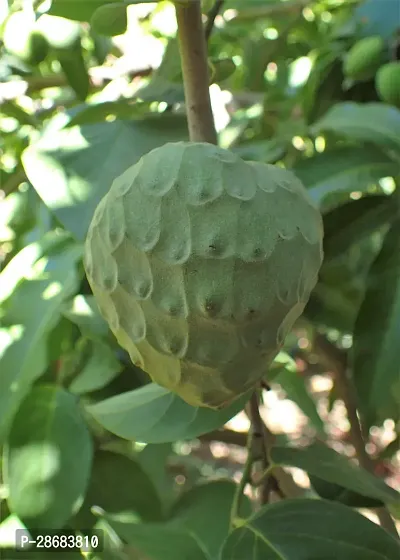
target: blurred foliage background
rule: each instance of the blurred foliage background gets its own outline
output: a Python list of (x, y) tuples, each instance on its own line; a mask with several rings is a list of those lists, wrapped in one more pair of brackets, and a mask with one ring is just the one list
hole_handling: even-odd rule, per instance
[[(106, 529), (106, 551), (91, 554), (91, 559), (181, 560), (271, 558), (264, 542), (248, 556), (228, 540), (229, 514), (246, 457), (246, 434), (250, 425), (242, 402), (221, 412), (194, 409), (150, 382), (119, 348), (98, 311), (82, 268), (82, 246), (94, 209), (115, 178), (148, 151), (167, 142), (187, 139), (183, 88), (173, 4), (165, 1), (0, 0), (0, 437), (2, 476), (0, 487), (0, 558), (24, 558), (24, 553), (7, 550), (15, 528), (87, 530), (95, 525)], [(212, 104), (220, 145), (250, 159), (292, 168), (323, 212), (325, 261), (308, 306), (270, 370), (261, 411), (273, 441), (271, 456), (290, 495), (323, 498), (336, 508), (337, 532), (359, 521), (351, 516), (356, 509), (376, 521), (375, 509), (388, 502), (399, 513), (394, 489), (400, 489), (400, 368), (398, 354), (400, 339), (400, 12), (398, 0), (224, 0), (202, 0), (208, 46)], [(370, 462), (368, 476), (352, 470), (360, 435), (353, 426), (358, 407)], [(259, 498), (258, 485), (246, 484), (242, 515), (247, 517)], [(373, 559), (366, 551), (350, 553), (353, 536), (348, 536), (348, 548), (332, 558)], [(388, 559), (398, 557), (385, 532), (375, 540)], [(267, 530), (275, 511), (268, 512), (261, 534), (275, 542)], [(323, 541), (324, 513), (312, 525)], [(288, 549), (282, 549), (282, 558), (299, 559)], [(57, 557), (54, 552), (40, 552), (37, 558)], [(289, 443), (306, 454), (290, 453)]]

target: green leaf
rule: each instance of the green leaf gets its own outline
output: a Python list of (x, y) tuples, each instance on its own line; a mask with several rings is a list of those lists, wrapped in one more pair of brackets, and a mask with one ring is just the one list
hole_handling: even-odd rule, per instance
[(148, 115), (149, 107), (148, 103), (140, 103), (133, 99), (124, 99), (117, 101), (112, 101), (98, 102), (78, 107), (74, 115), (72, 115), (70, 121), (65, 125), (64, 129), (72, 127), (105, 122), (111, 117), (114, 119), (127, 120), (140, 118)]
[(315, 403), (305, 385), (305, 381), (297, 370), (296, 362), (286, 354), (280, 353), (275, 359), (271, 367), (271, 381), (280, 385), (286, 393), (288, 398), (294, 402), (302, 411), (307, 417), (317, 432), (324, 438), (326, 437), (324, 424), (319, 415)]
[(89, 355), (78, 375), (73, 380), (69, 386), (69, 390), (75, 394), (80, 394), (89, 393), (101, 389), (111, 382), (121, 371), (121, 365), (115, 354), (115, 351), (105, 342), (98, 340), (83, 339), (90, 348), (85, 348), (85, 354), (89, 349)]
[[(175, 115), (155, 115), (135, 121), (115, 121), (65, 129), (61, 129), (70, 119), (65, 113), (54, 119), (37, 143), (27, 148), (22, 155), (23, 163), (29, 179), (46, 205), (52, 210), (64, 227), (80, 240), (84, 239), (97, 204), (109, 189), (114, 179), (137, 161), (147, 152), (169, 141), (183, 140), (187, 138), (186, 118)], [(46, 188), (48, 184), (52, 185), (51, 189)]]
[(0, 377), (0, 441), (4, 438), (10, 423), (20, 404), (27, 394), (33, 382), (39, 378), (45, 371), (48, 365), (47, 339), (51, 331), (57, 324), (60, 318), (61, 306), (65, 298), (69, 296), (76, 290), (78, 283), (78, 276), (74, 265), (81, 256), (81, 248), (74, 245), (58, 255), (49, 258), (45, 270), (45, 276), (34, 280), (26, 280), (21, 283), (10, 299), (4, 323), (9, 326), (9, 343), (0, 356), (0, 368), (2, 373)]
[(354, 13), (353, 19), (360, 28), (360, 34), (367, 37), (374, 35), (379, 35), (387, 39), (398, 29), (399, 21), (399, 9), (398, 0), (385, 0), (385, 8), (383, 11), (381, 0), (366, 0), (357, 7)]
[(223, 58), (211, 58), (209, 62), (211, 63), (213, 72), (212, 79), (212, 83), (219, 83), (223, 82), (232, 76), (236, 70), (236, 66), (232, 58), (225, 57)]
[(323, 216), (324, 224), (324, 261), (340, 256), (344, 253), (354, 244), (383, 226), (393, 221), (398, 212), (396, 204), (392, 197), (384, 195), (374, 195), (370, 196), (365, 196), (358, 200), (354, 200), (342, 205), (327, 213)]
[(63, 309), (62, 314), (72, 322), (77, 325), (83, 335), (93, 339), (100, 338), (104, 338), (109, 334), (109, 329), (108, 325), (101, 315), (95, 300), (93, 296), (86, 296), (79, 293), (74, 299), (67, 303)]
[(340, 485), (326, 481), (314, 475), (309, 475), (310, 482), (315, 492), (322, 498), (340, 503), (344, 505), (356, 508), (373, 508), (382, 507), (383, 501), (367, 497), (347, 489)]
[(0, 273), (0, 303), (4, 302), (9, 297), (10, 297), (17, 286), (23, 279), (32, 276), (35, 263), (47, 253), (60, 250), (71, 242), (71, 236), (66, 232), (56, 232), (52, 231), (43, 236), (41, 239), (24, 247), (10, 260)]
[(21, 106), (14, 102), (10, 101), (2, 101), (1, 111), (5, 115), (9, 116), (18, 120), (21, 125), (23, 124), (38, 128), (39, 123), (35, 116), (24, 110)]
[(183, 80), (178, 42), (175, 38), (169, 40), (161, 63), (159, 67), (153, 75), (149, 83), (136, 92), (136, 97), (145, 101), (164, 101), (170, 104), (180, 103), (184, 101), (185, 97), (184, 93)]
[(311, 197), (317, 205), (321, 205), (329, 195), (337, 193), (348, 193), (354, 191), (365, 192), (369, 186), (383, 177), (397, 175), (399, 166), (391, 159), (377, 148), (364, 148), (343, 148), (330, 151), (305, 159), (295, 166), (293, 170), (308, 190)]
[(175, 394), (151, 382), (144, 387), (115, 396), (90, 406), (88, 410), (103, 427), (122, 438), (148, 443), (162, 443), (171, 442), (181, 439), (191, 439), (220, 427), (241, 410), (248, 399), (248, 395), (241, 398), (227, 408), (217, 411), (209, 409), (190, 406)]
[(90, 21), (92, 28), (98, 33), (107, 36), (115, 36), (123, 34), (126, 32), (128, 23), (127, 14), (127, 5), (122, 2), (106, 3), (97, 9), (93, 14)]
[(259, 161), (266, 163), (273, 163), (285, 155), (285, 147), (281, 140), (262, 140), (260, 141), (249, 141), (232, 147), (231, 151), (235, 153), (242, 158), (246, 160)]
[(162, 520), (162, 507), (161, 502), (153, 483), (137, 461), (119, 453), (99, 449), (94, 456), (91, 477), (84, 503), (73, 523), (78, 528), (84, 529), (93, 526), (97, 518), (90, 510), (94, 507), (101, 508), (107, 515), (130, 516), (138, 516), (143, 521), (154, 522)]
[(367, 282), (367, 289), (356, 320), (353, 343), (353, 373), (361, 409), (368, 426), (381, 423), (389, 417), (397, 421), (400, 417), (400, 385), (398, 353), (400, 330), (400, 220), (396, 220), (392, 225), (386, 235), (380, 252), (371, 267)]
[(348, 507), (323, 500), (303, 499), (283, 501), (263, 508), (244, 525), (232, 532), (225, 543), (220, 560), (293, 560), (338, 560), (397, 560), (400, 552), (399, 542), (377, 525)]
[(176, 498), (173, 483), (173, 473), (167, 471), (167, 463), (169, 458), (175, 455), (171, 443), (165, 443), (163, 444), (149, 444), (141, 451), (137, 454), (136, 459), (153, 483), (163, 503), (165, 508), (169, 508), (171, 502)]
[[(76, 0), (53, 0), (47, 13), (54, 15), (78, 21), (84, 21), (89, 22), (94, 12), (103, 5), (112, 3), (113, 2), (120, 3), (120, 0), (92, 0), (88, 1)], [(160, 0), (125, 0), (125, 4), (129, 5), (129, 4), (152, 3)]]
[(103, 65), (107, 57), (110, 53), (113, 47), (113, 43), (111, 38), (106, 36), (95, 33), (92, 27), (89, 32), (91, 37), (93, 41), (93, 53), (96, 60), (99, 65)]
[[(126, 557), (126, 547), (120, 538), (116, 534), (110, 526), (103, 518), (99, 518), (93, 528), (100, 531), (103, 537), (103, 549), (100, 551), (96, 551), (94, 557), (90, 556), (90, 560), (128, 560)], [(134, 556), (131, 560), (137, 560)]]
[[(203, 543), (210, 558), (217, 558), (222, 545), (229, 533), (230, 514), (236, 488), (236, 484), (230, 481), (214, 481), (195, 486), (180, 497), (172, 509), (169, 525), (174, 524), (178, 527), (183, 527), (190, 533), (195, 535), (199, 541)], [(240, 515), (244, 518), (249, 517), (252, 512), (251, 502), (248, 497), (244, 495)]]
[(400, 111), (394, 107), (380, 103), (371, 103), (359, 104), (352, 102), (347, 102), (334, 105), (318, 122), (313, 125), (312, 129), (315, 134), (319, 133), (329, 131), (353, 140), (370, 143), (374, 143), (384, 148), (395, 149), (399, 154), (400, 150)]
[(341, 486), (354, 491), (364, 496), (371, 497), (386, 503), (396, 502), (400, 502), (400, 494), (390, 487), (386, 485), (383, 481), (361, 468), (357, 466), (344, 456), (324, 445), (317, 442), (305, 448), (299, 448), (278, 446), (274, 446), (271, 450), (271, 460), (278, 465), (284, 465), (296, 467), (329, 482), (335, 483)]
[(183, 529), (168, 527), (163, 524), (148, 524), (122, 523), (114, 520), (107, 516), (105, 518), (107, 522), (117, 534), (121, 538), (128, 543), (129, 547), (132, 551), (139, 559), (141, 554), (150, 560), (210, 560), (207, 555), (202, 545), (198, 542), (194, 536)]
[(4, 477), (9, 490), (8, 503), (10, 510), (18, 516), (29, 529), (58, 529), (63, 527), (71, 516), (81, 505), (89, 479), (93, 453), (91, 438), (75, 397), (63, 390), (52, 386), (41, 386), (33, 389), (21, 406), (14, 420), (4, 454)]
[(70, 86), (73, 90), (79, 100), (84, 101), (88, 95), (90, 83), (89, 77), (85, 62), (80, 37), (75, 45), (68, 50), (57, 50), (56, 55), (63, 71)]
[(118, 0), (93, 0), (83, 2), (80, 0), (53, 0), (48, 11), (49, 14), (66, 18), (78, 21), (89, 21), (95, 11), (100, 7), (111, 2), (118, 2)]

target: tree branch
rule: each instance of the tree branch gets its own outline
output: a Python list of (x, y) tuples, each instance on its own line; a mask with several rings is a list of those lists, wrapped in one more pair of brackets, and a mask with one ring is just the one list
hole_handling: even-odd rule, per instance
[(211, 105), (209, 90), (209, 72), (207, 58), (207, 52), (205, 36), (202, 20), (200, 0), (193, 0), (188, 3), (176, 3), (175, 6), (178, 29), (178, 37), (181, 59), (190, 141), (195, 142), (205, 142), (217, 144), (217, 137)]
[(205, 37), (206, 41), (208, 41), (211, 35), (213, 30), (216, 17), (217, 17), (221, 10), (225, 0), (215, 0), (214, 4), (207, 14), (207, 22), (205, 28)]
[(6, 196), (18, 189), (19, 185), (23, 182), (27, 180), (25, 172), (22, 168), (17, 169), (7, 180), (4, 185), (0, 186), (0, 190), (4, 192)]

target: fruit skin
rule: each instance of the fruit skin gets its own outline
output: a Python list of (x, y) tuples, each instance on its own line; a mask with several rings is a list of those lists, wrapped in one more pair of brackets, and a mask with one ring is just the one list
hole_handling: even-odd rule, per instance
[(3, 36), (3, 40), (5, 47), (9, 53), (14, 55), (30, 66), (36, 66), (46, 58), (49, 50), (49, 46), (46, 39), (37, 27), (34, 16), (21, 11), (11, 14), (5, 25)]
[(231, 152), (209, 144), (180, 142), (167, 144), (150, 152), (115, 180), (95, 211), (86, 239), (84, 262), (87, 276), (100, 310), (120, 344), (129, 352), (132, 362), (146, 371), (155, 382), (175, 392), (192, 406), (223, 407), (254, 386), (266, 373), (294, 322), (302, 312), (315, 285), (322, 260), (322, 219), (299, 180), (290, 172), (274, 166), (256, 162), (246, 162)]
[(352, 46), (345, 59), (343, 67), (343, 70), (346, 77), (356, 80), (367, 80), (373, 77), (381, 64), (385, 44), (383, 39), (379, 36), (371, 36), (360, 40)]
[(381, 99), (385, 102), (400, 108), (400, 61), (395, 61), (383, 65), (379, 70), (377, 74), (375, 83), (377, 92)]

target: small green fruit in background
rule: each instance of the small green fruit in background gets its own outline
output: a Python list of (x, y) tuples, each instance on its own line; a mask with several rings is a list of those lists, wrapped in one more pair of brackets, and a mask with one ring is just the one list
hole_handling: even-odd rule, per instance
[(385, 44), (383, 39), (379, 36), (371, 36), (360, 40), (352, 46), (344, 61), (343, 69), (344, 75), (348, 78), (361, 81), (370, 79), (374, 77), (382, 61)]
[(167, 144), (148, 153), (113, 182), (110, 190), (97, 207), (88, 232), (85, 249), (85, 267), (88, 279), (100, 309), (121, 346), (128, 351), (134, 364), (146, 371), (155, 382), (174, 392), (191, 405), (218, 408), (228, 404), (257, 384), (282, 346), (286, 336), (303, 310), (315, 285), (322, 260), (322, 218), (299, 180), (290, 172), (278, 167), (257, 162), (247, 162), (231, 152), (209, 144), (180, 142)]
[(377, 92), (382, 101), (400, 108), (400, 64), (399, 60), (394, 62), (391, 62), (384, 65), (380, 68), (377, 74), (375, 83)]
[(38, 28), (36, 23), (34, 14), (30, 14), (22, 11), (11, 14), (5, 25), (3, 36), (4, 45), (7, 51), (17, 57), (30, 66), (36, 66), (46, 58), (49, 50), (48, 42)]

